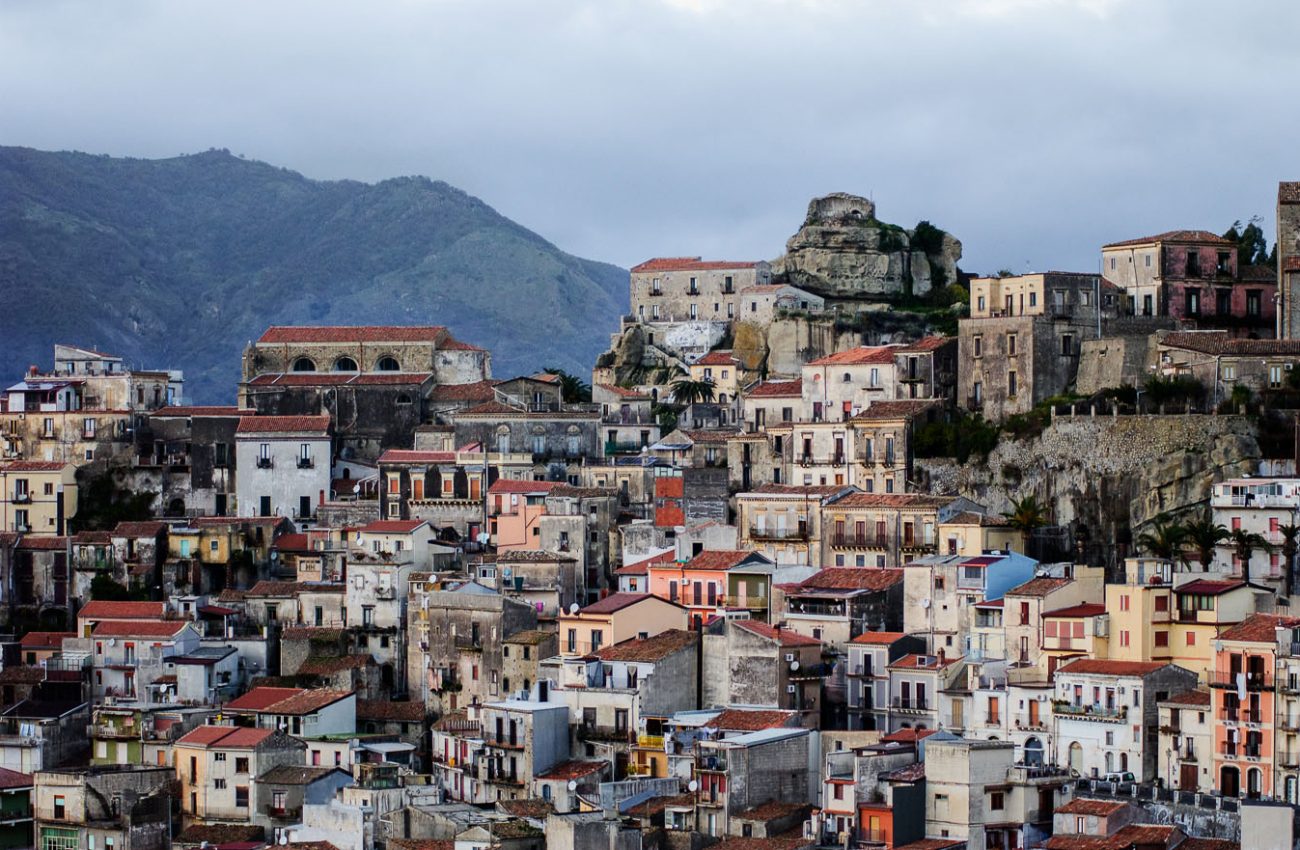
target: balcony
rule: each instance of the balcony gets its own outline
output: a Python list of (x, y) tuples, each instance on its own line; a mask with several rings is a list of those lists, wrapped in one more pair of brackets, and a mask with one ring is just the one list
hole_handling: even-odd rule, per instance
[(1016, 729), (1028, 731), (1046, 731), (1048, 727), (1045, 719), (1041, 716), (1037, 718), (1029, 718), (1025, 719), (1017, 718), (1013, 721)]
[(984, 718), (984, 725), (988, 727), (1001, 727), (1002, 724), (1000, 715), (990, 714), (986, 714)]
[(256, 464), (257, 468), (262, 469), (272, 469), (274, 465), (273, 459), (269, 457), (258, 457)]
[(309, 457), (299, 457), (297, 460), (297, 469), (310, 469), (314, 468), (314, 460)]
[[(1260, 691), (1271, 689), (1273, 684), (1273, 677), (1269, 671), (1252, 671), (1244, 673), (1246, 691)], [(1238, 678), (1243, 672), (1216, 672), (1211, 678), (1211, 687), (1219, 688), (1234, 689), (1238, 688)]]
[(499, 771), (489, 770), (486, 777), (486, 782), (494, 784), (515, 786), (522, 787), (524, 783), (517, 773), (497, 772)]
[(1280, 766), (1287, 769), (1291, 769), (1300, 768), (1300, 751), (1288, 751), (1284, 752), (1280, 751), (1277, 756), (1277, 760)]
[(932, 709), (925, 698), (904, 698), (896, 696), (892, 698), (891, 707), (895, 710), (901, 712), (926, 712)]
[(833, 548), (885, 549), (889, 549), (889, 538), (885, 535), (854, 535), (834, 535), (831, 544)]
[(728, 769), (728, 761), (725, 751), (717, 750), (711, 750), (706, 753), (702, 751), (697, 757), (696, 772), (712, 772), (725, 773)]
[(752, 525), (749, 529), (749, 537), (753, 540), (776, 541), (800, 541), (805, 542), (809, 540), (809, 533), (807, 528), (788, 529), (779, 527), (775, 528), (762, 528)]
[(267, 804), (264, 808), (265, 814), (270, 818), (278, 820), (289, 820), (296, 821), (301, 819), (302, 811), (302, 807), (283, 807), (272, 804)]
[(909, 538), (905, 537), (902, 542), (901, 547), (903, 551), (934, 551), (936, 548), (936, 542), (932, 539), (925, 539)]
[(1083, 705), (1076, 705), (1071, 703), (1053, 701), (1054, 714), (1077, 719), (1110, 722), (1123, 722), (1127, 716), (1127, 706)]
[(797, 670), (791, 671), (788, 678), (792, 681), (811, 681), (824, 678), (830, 675), (833, 669), (833, 665), (828, 663), (819, 663), (802, 666)]
[(517, 736), (507, 736), (485, 735), (483, 739), (487, 746), (495, 748), (511, 750), (523, 750), (525, 746), (524, 740)]
[(719, 605), (723, 607), (740, 608), (752, 610), (764, 610), (768, 608), (768, 601), (765, 597), (751, 596), (742, 596), (728, 595), (719, 598)]
[(1227, 759), (1241, 760), (1243, 759), (1248, 761), (1261, 759), (1261, 747), (1257, 745), (1246, 745), (1225, 743), (1219, 749), (1219, 754)]
[(655, 735), (639, 734), (636, 739), (636, 744), (638, 748), (663, 751), (665, 747), (664, 735)]
[(788, 601), (786, 612), (788, 616), (799, 617), (829, 618), (840, 619), (848, 617), (846, 605), (842, 602), (806, 601), (795, 598)]
[(141, 740), (141, 733), (139, 727), (127, 727), (110, 724), (89, 724), (86, 728), (87, 737), (98, 740)]
[(32, 500), (30, 492), (23, 492), (19, 493), (15, 493), (12, 498), (12, 503), (17, 504), (30, 504)]
[(611, 743), (623, 743), (630, 744), (635, 743), (636, 737), (628, 729), (608, 726), (582, 724), (578, 728), (577, 735), (580, 740), (587, 741), (599, 741)]

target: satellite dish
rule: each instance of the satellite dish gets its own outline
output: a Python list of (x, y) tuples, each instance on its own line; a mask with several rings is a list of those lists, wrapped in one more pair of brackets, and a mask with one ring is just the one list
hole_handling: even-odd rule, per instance
[(576, 614), (579, 610), (579, 605), (575, 602), (569, 606), (569, 610), (570, 614)]
[(569, 780), (567, 784), (567, 789), (571, 792), (575, 791), (577, 787), (577, 782), (574, 780)]
[(116, 639), (114, 638), (110, 638), (107, 642), (108, 646), (111, 647), (115, 647), (116, 643)]
[(800, 663), (797, 659), (790, 662), (789, 668), (792, 672), (800, 670)]
[(699, 783), (695, 780), (691, 780), (688, 785), (689, 792), (696, 792), (699, 788)]
[(287, 835), (281, 835), (279, 842), (280, 845), (287, 845), (288, 841)]

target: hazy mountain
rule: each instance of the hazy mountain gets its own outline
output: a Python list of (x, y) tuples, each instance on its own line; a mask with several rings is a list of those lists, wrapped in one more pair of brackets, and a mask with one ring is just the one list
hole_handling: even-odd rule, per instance
[(208, 402), (233, 402), (242, 347), (270, 324), (438, 324), (448, 326), (458, 338), (491, 349), (497, 377), (554, 365), (584, 375), (627, 307), (627, 273), (617, 267), (573, 257), (459, 189), (423, 178), (396, 178), (376, 184), (312, 181), (295, 172), (215, 151), (159, 161), (0, 147), (0, 374), (0, 380), (18, 379), (28, 363), (49, 366), (55, 341), (91, 346), (123, 355), (132, 366), (185, 369), (190, 398)]

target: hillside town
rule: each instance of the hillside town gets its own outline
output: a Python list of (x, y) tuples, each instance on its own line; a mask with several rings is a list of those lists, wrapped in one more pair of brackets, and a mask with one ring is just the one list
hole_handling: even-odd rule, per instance
[(588, 376), (537, 365), (531, 374), (494, 376), (491, 352), (439, 325), (270, 325), (246, 346), (225, 405), (193, 402), (182, 370), (139, 367), (85, 339), (51, 340), (52, 360), (5, 379), (0, 412), (0, 847), (48, 850), (702, 850), (1291, 850), (1300, 838), (1300, 605), (1294, 606), (1300, 524), (1300, 183), (1279, 184), (1274, 257), (1205, 229), (1176, 229), (1099, 246), (1096, 271), (966, 274), (958, 239), (924, 222), (909, 230), (882, 222), (872, 201), (843, 193), (816, 199), (781, 257), (769, 262), (656, 256), (630, 269), (628, 310)]

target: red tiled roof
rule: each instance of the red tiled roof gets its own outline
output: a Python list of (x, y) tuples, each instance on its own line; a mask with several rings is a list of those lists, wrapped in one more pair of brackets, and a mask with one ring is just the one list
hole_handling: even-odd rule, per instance
[(932, 352), (957, 341), (955, 337), (941, 336), (928, 336), (904, 345), (897, 349), (897, 353), (909, 354), (916, 353)]
[(292, 597), (304, 592), (339, 593), (344, 593), (346, 588), (342, 583), (304, 582), (269, 580), (261, 580), (245, 593), (245, 597)]
[(1043, 597), (1056, 590), (1062, 589), (1071, 583), (1072, 579), (1066, 578), (1047, 577), (1043, 576), (1034, 578), (1007, 591), (1008, 595), (1032, 597)]
[(32, 536), (24, 535), (18, 544), (17, 548), (22, 550), (43, 551), (52, 551), (67, 550), (70, 538), (63, 536)]
[(626, 565), (615, 570), (615, 575), (647, 575), (649, 566), (675, 563), (675, 551), (669, 550), (664, 552), (636, 562)]
[(904, 580), (904, 571), (897, 569), (887, 569), (863, 567), (829, 567), (821, 570), (800, 583), (801, 590), (862, 590), (879, 591), (888, 589)]
[(456, 459), (456, 453), (452, 451), (406, 450), (389, 449), (380, 455), (379, 464), (392, 463), (453, 463)]
[(261, 711), (274, 704), (303, 692), (302, 688), (262, 687), (256, 687), (227, 704), (226, 707), (241, 710)]
[(1166, 333), (1159, 342), (1163, 346), (1188, 350), (1210, 355), (1243, 356), (1300, 356), (1300, 340), (1290, 339), (1275, 340), (1265, 339), (1239, 339), (1229, 337), (1227, 333), (1222, 331), (1196, 331)]
[(358, 719), (407, 722), (424, 722), (426, 715), (424, 703), (408, 701), (380, 700), (357, 700), (356, 715)]
[(486, 416), (490, 415), (495, 416), (510, 415), (527, 416), (527, 411), (520, 408), (495, 401), (486, 401), (455, 414), (459, 417)]
[(602, 761), (569, 760), (558, 764), (537, 776), (538, 779), (553, 781), (560, 781), (575, 780), (603, 770), (607, 763)]
[(1256, 613), (1228, 629), (1219, 636), (1220, 640), (1268, 643), (1273, 643), (1276, 639), (1275, 630), (1280, 627), (1291, 628), (1300, 625), (1300, 618), (1280, 615)]
[(173, 637), (188, 625), (188, 621), (172, 620), (107, 620), (96, 623), (92, 631), (92, 637)]
[(153, 538), (166, 531), (168, 527), (166, 523), (159, 521), (124, 521), (117, 524), (112, 533), (113, 537), (126, 538)]
[(833, 506), (838, 507), (938, 509), (952, 503), (955, 497), (933, 495), (918, 493), (879, 493), (851, 492), (833, 501)]
[(1198, 579), (1174, 588), (1175, 593), (1187, 593), (1201, 595), (1217, 595), (1246, 586), (1246, 582), (1239, 580), (1220, 580)]
[(756, 268), (757, 263), (752, 261), (703, 261), (700, 256), (694, 257), (667, 257), (653, 258), (630, 268), (631, 273), (662, 271), (695, 271), (718, 270), (739, 270)]
[(256, 410), (242, 409), (236, 406), (167, 406), (151, 412), (151, 417), (177, 417), (238, 416), (255, 414)]
[(478, 403), (492, 401), (495, 397), (495, 387), (497, 382), (491, 379), (463, 384), (441, 384), (434, 387), (429, 394), (430, 401), (437, 402), (451, 402), (455, 401), (474, 402)]
[(275, 542), (275, 548), (282, 552), (307, 552), (311, 551), (309, 536), (304, 533), (295, 533), (281, 535)]
[(44, 649), (48, 648), (61, 649), (63, 640), (77, 637), (76, 632), (61, 632), (35, 631), (28, 633), (21, 639), (20, 644), (24, 649)]
[(1142, 676), (1166, 666), (1166, 662), (1150, 662), (1130, 661), (1084, 658), (1074, 660), (1059, 668), (1056, 673), (1122, 676)]
[(1158, 242), (1201, 242), (1230, 245), (1235, 244), (1223, 237), (1211, 232), (1203, 230), (1174, 230), (1150, 236), (1110, 243), (1103, 246), (1103, 248), (1126, 247)]
[(254, 688), (242, 696), (225, 704), (227, 709), (242, 711), (250, 711), (289, 715), (308, 714), (353, 695), (352, 691), (267, 687), (263, 686)]
[(839, 365), (891, 364), (898, 347), (890, 346), (863, 346), (835, 353), (813, 360), (806, 364), (810, 366)]
[(720, 350), (710, 352), (695, 361), (693, 365), (712, 366), (716, 365), (721, 366), (729, 366), (734, 365), (739, 362), (730, 350)]
[(926, 777), (925, 762), (916, 762), (890, 772), (884, 776), (885, 780), (903, 782), (918, 782)]
[(726, 571), (738, 565), (743, 561), (755, 555), (755, 551), (747, 550), (704, 550), (692, 558), (681, 568), (687, 570)]
[(789, 817), (796, 814), (806, 814), (810, 807), (809, 803), (789, 802), (770, 800), (732, 816), (738, 819), (764, 822)]
[(731, 620), (733, 626), (756, 635), (775, 641), (781, 646), (786, 648), (801, 647), (821, 646), (821, 641), (812, 638), (787, 629), (779, 629), (769, 624), (748, 620)]
[(257, 343), (341, 343), (364, 342), (437, 342), (448, 332), (444, 326), (271, 326), (258, 338)]
[(492, 483), (488, 489), (489, 494), (541, 494), (548, 493), (556, 487), (560, 486), (561, 482), (543, 481), (527, 481), (501, 478)]
[(849, 489), (847, 485), (800, 485), (765, 483), (756, 488), (738, 495), (743, 496), (752, 494), (767, 495), (785, 495), (801, 497), (816, 498), (833, 495)]
[(14, 460), (12, 461), (0, 462), (0, 471), (13, 472), (50, 472), (62, 470), (67, 464), (63, 462), (56, 461)]
[(328, 656), (312, 656), (306, 659), (299, 668), (298, 673), (310, 676), (330, 676), (348, 670), (362, 669), (374, 663), (373, 657), (367, 653), (360, 655)]
[(649, 394), (635, 389), (621, 387), (616, 385), (601, 383), (596, 386), (615, 395), (626, 398), (650, 398)]
[(797, 712), (771, 709), (740, 709), (732, 708), (721, 711), (717, 716), (706, 724), (710, 727), (726, 731), (747, 732), (790, 727), (792, 719), (796, 716)]
[(1300, 256), (1286, 257), (1282, 261), (1282, 270), (1286, 272), (1291, 272), (1300, 271)]
[(72, 545), (106, 545), (112, 542), (112, 533), (107, 531), (81, 531), (72, 536)]
[(79, 619), (103, 619), (137, 620), (162, 618), (166, 606), (161, 602), (147, 602), (92, 600), (80, 609), (77, 615)]
[(698, 637), (695, 632), (681, 629), (670, 629), (646, 638), (633, 638), (601, 649), (595, 654), (604, 661), (643, 662), (657, 662), (697, 643)]
[(375, 520), (355, 530), (362, 533), (391, 534), (412, 533), (422, 526), (427, 525), (426, 520)]
[(1208, 706), (1211, 702), (1211, 696), (1208, 691), (1194, 690), (1173, 695), (1167, 698), (1163, 702), (1182, 705), (1201, 706)]
[(1091, 816), (1106, 817), (1115, 812), (1125, 808), (1128, 804), (1122, 801), (1104, 800), (1081, 798), (1076, 798), (1054, 809), (1056, 814), (1074, 814)]
[(939, 730), (931, 729), (901, 729), (892, 733), (880, 737), (881, 742), (892, 743), (913, 743), (934, 734)]
[(329, 428), (331, 418), (327, 415), (315, 415), (313, 416), (245, 416), (241, 418), (236, 430), (237, 434), (254, 433), (326, 432)]
[(176, 741), (176, 745), (227, 748), (254, 748), (273, 735), (273, 730), (256, 728), (225, 726), (204, 725), (196, 727)]
[(906, 399), (902, 400), (874, 401), (869, 407), (853, 417), (853, 421), (866, 420), (897, 419), (914, 417), (931, 409), (940, 409), (943, 403), (935, 399)]
[(784, 381), (766, 381), (750, 388), (745, 394), (748, 398), (777, 397), (800, 397), (802, 393), (802, 379)]
[(1084, 618), (1106, 614), (1106, 606), (1101, 603), (1084, 603), (1043, 613), (1043, 617), (1058, 618)]
[(894, 643), (908, 635), (902, 632), (866, 632), (850, 640), (853, 643), (859, 644), (880, 645), (886, 645)]
[(420, 385), (433, 378), (433, 373), (407, 373), (399, 372), (365, 373), (344, 372), (334, 373), (290, 372), (288, 373), (269, 373), (258, 375), (249, 382), (250, 386), (260, 387), (265, 386), (307, 386), (311, 387), (332, 386), (377, 385), (381, 386), (402, 385)]
[(648, 599), (658, 599), (658, 597), (643, 593), (632, 593), (622, 592), (612, 594), (579, 610), (579, 615), (590, 614), (600, 615), (613, 613)]
[(951, 657), (945, 656), (942, 660), (936, 655), (908, 654), (888, 664), (888, 668), (905, 669), (937, 670), (947, 667), (961, 660), (961, 656)]
[(0, 788), (7, 789), (33, 787), (33, 776), (28, 774), (6, 768), (0, 768)]

